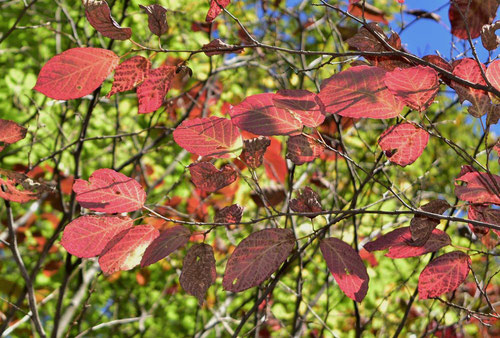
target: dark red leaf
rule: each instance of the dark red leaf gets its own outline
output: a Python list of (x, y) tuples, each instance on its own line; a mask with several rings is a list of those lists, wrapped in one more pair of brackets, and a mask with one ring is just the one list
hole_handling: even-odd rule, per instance
[(176, 225), (161, 232), (159, 236), (147, 247), (141, 260), (141, 268), (145, 267), (155, 263), (160, 260), (166, 257), (186, 244), (191, 236), (191, 232), (186, 228), (180, 225)]
[(317, 95), (317, 94), (304, 90), (279, 90), (272, 98), (275, 107), (289, 110), (306, 126), (314, 128), (322, 124), (325, 118), (325, 109), (323, 104)]
[(198, 299), (200, 307), (202, 305), (206, 293), (208, 289), (216, 280), (216, 272), (214, 252), (212, 247), (203, 243), (194, 244), (188, 251), (183, 261), (183, 266), (180, 278), (179, 279), (181, 285), (184, 290)]
[(231, 0), (210, 0), (210, 7), (206, 17), (206, 22), (210, 22), (214, 20), (219, 14), (223, 12), (223, 10), (221, 7), (225, 8), (229, 5), (230, 1)]
[(201, 162), (192, 164), (188, 167), (191, 174), (191, 179), (197, 188), (208, 193), (214, 192), (227, 186), (236, 181), (238, 176), (235, 170), (230, 165), (226, 164), (219, 170), (212, 164), (208, 162)]
[(137, 94), (139, 105), (139, 114), (154, 112), (162, 106), (164, 98), (170, 88), (172, 80), (175, 74), (176, 67), (165, 65), (158, 68), (151, 70), (144, 82), (137, 87)]
[(253, 191), (250, 196), (257, 206), (262, 207), (266, 205), (275, 206), (284, 201), (286, 197), (286, 192), (282, 186), (275, 187), (277, 186), (270, 187), (266, 187), (262, 189), (263, 194), (264, 198), (267, 202), (265, 204), (260, 195)]
[(378, 142), (382, 150), (383, 150), (390, 161), (404, 167), (405, 166), (414, 163), (422, 153), (428, 143), (429, 135), (426, 131), (417, 127), (410, 123), (403, 123), (391, 127), (382, 133)]
[(73, 185), (73, 190), (76, 194), (76, 199), (82, 207), (98, 212), (117, 213), (134, 211), (142, 208), (146, 198), (146, 194), (140, 184), (135, 180), (111, 169), (97, 169), (90, 177), (88, 182), (78, 178)]
[[(294, 211), (300, 213), (317, 213), (323, 211), (320, 201), (320, 196), (314, 191), (309, 187), (305, 187), (303, 191), (299, 195), (297, 198), (290, 200), (290, 208)], [(316, 215), (308, 216), (308, 217), (312, 218), (316, 217)]]
[(316, 142), (315, 138), (308, 136), (302, 135), (288, 137), (287, 146), (287, 153), (286, 157), (292, 161), (295, 165), (301, 165), (307, 162), (313, 161), (317, 158), (322, 154), (324, 150), (323, 146)]
[(241, 220), (242, 215), (244, 208), (237, 204), (233, 204), (235, 205), (228, 206), (216, 211), (214, 219), (215, 224), (216, 223), (239, 223)]
[(118, 23), (112, 18), (111, 14), (110, 9), (106, 1), (94, 0), (83, 0), (84, 4), (86, 16), (90, 24), (100, 33), (104, 36), (112, 39), (121, 40), (126, 40), (130, 38), (132, 34), (131, 28), (124, 28), (120, 27)]
[(111, 90), (107, 95), (107, 99), (118, 92), (122, 92), (127, 91), (132, 89), (143, 81), (147, 77), (149, 70), (151, 66), (151, 62), (147, 59), (141, 56), (135, 56), (128, 59), (121, 63), (116, 67), (114, 77), (113, 84)]
[(459, 251), (456, 251), (444, 254), (431, 261), (420, 274), (418, 284), (419, 299), (427, 299), (439, 296), (447, 292), (454, 291), (458, 286), (464, 282), (469, 272), (471, 262), (468, 255)]
[(130, 217), (114, 216), (102, 216), (87, 215), (81, 216), (74, 220), (65, 227), (61, 241), (61, 245), (72, 255), (82, 258), (88, 258), (100, 255), (103, 250), (111, 239), (120, 232), (128, 229), (133, 226), (133, 221)]
[(343, 116), (359, 118), (373, 118), (382, 119), (391, 118), (399, 115), (403, 107), (403, 103), (399, 100), (388, 90), (383, 81), (386, 71), (377, 67), (361, 66), (357, 66), (336, 74), (322, 82), (319, 97), (326, 107), (326, 112)]
[(235, 292), (240, 292), (260, 284), (271, 276), (287, 258), (295, 245), (295, 237), (290, 229), (276, 229), (266, 229), (253, 233), (241, 241), (227, 262), (223, 280), (223, 286), (225, 290)]
[(166, 33), (168, 29), (168, 25), (166, 19), (166, 14), (167, 10), (163, 6), (156, 4), (146, 6), (140, 5), (138, 6), (145, 11), (148, 16), (148, 26), (150, 31), (155, 35), (160, 36), (165, 33)]
[[(436, 226), (440, 223), (440, 219), (432, 218), (429, 217), (416, 215), (413, 218), (410, 223), (410, 228), (412, 241), (411, 245), (416, 246), (422, 246), (427, 242)], [(438, 199), (439, 200), (433, 200), (419, 208), (423, 211), (432, 213), (437, 214), (441, 214), (449, 208), (451, 207), (447, 201)]]
[(453, 68), (451, 65), (449, 65), (451, 64), (441, 57), (437, 55), (425, 55), (427, 56), (423, 56), (422, 59), (441, 68), (450, 72), (452, 72)]
[(243, 47), (236, 46), (234, 45), (230, 45), (226, 43), (219, 39), (214, 39), (209, 43), (202, 46), (202, 49), (207, 56), (220, 55), (226, 53), (240, 53), (244, 51)]
[(73, 48), (65, 51), (51, 58), (42, 68), (38, 76), (36, 85), (33, 89), (53, 99), (62, 100), (67, 100), (79, 98), (92, 93), (96, 89), (97, 89), (118, 64), (119, 58), (114, 52), (105, 49), (88, 47), (86, 48)]
[[(500, 226), (500, 210), (491, 208), (487, 205), (476, 204), (474, 205), (469, 205), (468, 214), (468, 218), (470, 219), (497, 225)], [(489, 232), (489, 228), (475, 225), (469, 224), (469, 226), (474, 233), (479, 236), (485, 235)], [(492, 229), (496, 233), (500, 238), (500, 230)]]
[[(500, 205), (500, 176), (481, 172), (465, 170), (467, 171), (462, 171), (455, 181), (455, 195), (461, 200), (479, 204), (490, 203)], [(461, 181), (467, 183), (466, 185), (459, 185), (457, 181)]]
[(360, 256), (351, 246), (337, 238), (326, 238), (320, 242), (320, 249), (325, 260), (328, 268), (338, 284), (341, 290), (350, 298), (360, 303), (366, 295), (368, 288), (369, 277), (366, 269)]
[[(459, 60), (454, 63), (453, 74), (454, 75), (476, 84), (486, 85), (486, 83), (482, 76), (481, 71), (475, 59), (469, 58), (465, 58)], [(452, 81), (450, 85), (454, 88), (458, 95), (461, 103), (462, 103), (466, 100), (470, 102), (480, 111), (485, 110), (485, 107), (491, 103), (488, 95), (485, 91), (468, 87)], [(481, 66), (485, 72), (486, 68), (482, 63)]]
[(98, 261), (103, 272), (108, 275), (121, 270), (129, 270), (133, 268), (141, 262), (141, 258), (147, 248), (159, 234), (158, 230), (151, 226), (147, 225), (140, 225), (138, 226), (134, 226), (119, 233), (107, 244)]
[(4, 149), (6, 145), (15, 143), (25, 138), (27, 131), (27, 129), (12, 121), (8, 120), (0, 119), (0, 152)]
[(449, 18), (451, 25), (451, 30), (452, 34), (461, 39), (468, 40), (467, 28), (472, 39), (479, 37), (483, 25), (492, 23), (495, 17), (498, 6), (498, 0), (451, 0), (450, 3), (449, 13)]
[(261, 166), (263, 162), (263, 157), (267, 149), (270, 145), (272, 141), (268, 138), (263, 136), (259, 136), (261, 137), (244, 140), (244, 147), (240, 157), (250, 168), (255, 169)]
[(241, 135), (239, 130), (229, 119), (211, 116), (209, 117), (190, 120), (187, 120), (177, 127), (173, 133), (174, 140), (180, 146), (190, 152), (202, 156), (210, 156), (218, 158), (228, 158), (238, 156), (241, 151), (243, 144)]

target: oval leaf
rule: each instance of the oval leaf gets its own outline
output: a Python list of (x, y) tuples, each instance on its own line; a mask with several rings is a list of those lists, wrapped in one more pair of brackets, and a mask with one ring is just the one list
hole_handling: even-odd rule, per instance
[(155, 111), (161, 107), (163, 103), (166, 94), (170, 88), (172, 80), (175, 74), (175, 66), (164, 65), (164, 66), (151, 70), (148, 75), (145, 81), (137, 87), (137, 94), (139, 105), (139, 114), (150, 113)]
[(130, 90), (140, 83), (145, 79), (149, 72), (151, 66), (151, 62), (147, 59), (141, 56), (135, 56), (130, 58), (119, 64), (115, 71), (113, 83), (111, 91), (107, 95), (108, 98), (118, 92), (122, 92)]
[(155, 263), (171, 254), (171, 253), (184, 246), (188, 241), (191, 235), (190, 231), (181, 225), (178, 225), (173, 227), (169, 228), (162, 232), (160, 234), (149, 246), (146, 250), (141, 260), (141, 267), (145, 267)]
[(175, 142), (180, 146), (190, 152), (202, 156), (210, 156), (218, 158), (226, 158), (235, 157), (239, 155), (242, 149), (243, 143), (239, 129), (229, 120), (224, 118), (216, 117), (212, 117), (194, 119), (185, 121), (174, 130), (173, 135)]
[(454, 291), (458, 286), (464, 282), (469, 272), (471, 262), (468, 255), (459, 251), (456, 251), (444, 254), (431, 261), (420, 274), (418, 284), (419, 299), (425, 299), (437, 297), (447, 292)]
[(410, 123), (404, 123), (391, 127), (382, 133), (378, 142), (382, 150), (383, 150), (390, 161), (404, 167), (405, 166), (414, 163), (422, 153), (428, 143), (429, 135), (426, 131), (417, 127)]
[(203, 243), (199, 243), (192, 246), (188, 251), (183, 261), (183, 266), (179, 282), (184, 290), (198, 299), (200, 307), (202, 305), (206, 293), (208, 289), (216, 280), (216, 274), (215, 259), (213, 249), (211, 246)]
[(294, 113), (299, 120), (306, 126), (314, 128), (322, 124), (325, 118), (324, 111), (324, 106), (317, 94), (304, 90), (279, 90), (273, 97), (274, 105), (278, 108), (287, 109)]
[(229, 165), (225, 165), (219, 170), (212, 164), (208, 162), (200, 162), (198, 163), (192, 164), (188, 167), (190, 171), (192, 180), (196, 187), (199, 189), (209, 193), (214, 192), (223, 188), (229, 185), (235, 181), (238, 177), (236, 171)]
[(271, 276), (287, 258), (295, 245), (295, 238), (291, 229), (266, 229), (253, 233), (241, 241), (229, 259), (224, 273), (223, 284), (224, 289), (233, 292), (239, 292), (258, 285)]
[(328, 238), (321, 241), (320, 245), (320, 249), (329, 269), (342, 291), (350, 298), (360, 303), (366, 295), (368, 288), (369, 276), (361, 258), (357, 252), (348, 244), (336, 238)]
[(23, 127), (12, 121), (8, 120), (0, 119), (0, 152), (4, 149), (6, 145), (15, 143), (25, 138), (27, 131), (27, 129)]
[(73, 190), (76, 194), (76, 199), (82, 207), (98, 212), (115, 213), (128, 212), (137, 210), (143, 207), (146, 198), (146, 194), (140, 184), (135, 180), (111, 169), (97, 169), (90, 177), (88, 182), (78, 178), (73, 185)]
[(120, 27), (118, 23), (112, 18), (111, 14), (110, 9), (106, 1), (92, 0), (84, 0), (84, 3), (86, 16), (90, 24), (100, 33), (104, 36), (112, 39), (121, 40), (126, 40), (130, 38), (132, 34), (131, 28), (124, 28)]
[(156, 4), (146, 6), (140, 5), (138, 6), (145, 11), (148, 16), (148, 26), (151, 32), (156, 35), (159, 36), (167, 32), (168, 26), (166, 19), (166, 14), (167, 10), (163, 6)]

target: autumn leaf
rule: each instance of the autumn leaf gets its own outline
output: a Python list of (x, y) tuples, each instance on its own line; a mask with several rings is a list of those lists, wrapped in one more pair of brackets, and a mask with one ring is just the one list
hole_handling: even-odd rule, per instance
[[(450, 85), (456, 92), (462, 104), (466, 100), (472, 103), (476, 110), (481, 112), (487, 109), (487, 106), (491, 103), (487, 92), (479, 89), (475, 89), (458, 83), (453, 80)], [(482, 75), (481, 70), (475, 59), (470, 58), (464, 58), (454, 62), (453, 74), (470, 82), (482, 85), (487, 85)], [(483, 71), (487, 71), (485, 66), (481, 64)]]
[(118, 23), (112, 18), (111, 14), (110, 9), (106, 1), (94, 0), (83, 0), (86, 16), (90, 24), (100, 33), (104, 36), (112, 39), (119, 40), (126, 40), (130, 38), (132, 34), (132, 30), (129, 28), (124, 28), (120, 27)]
[[(467, 201), (471, 203), (486, 204), (491, 203), (500, 205), (500, 176), (477, 171), (472, 168), (464, 165), (461, 172), (455, 181), (455, 194), (460, 200)], [(467, 183), (465, 185), (459, 185), (459, 181)]]
[(151, 32), (155, 35), (160, 36), (168, 31), (168, 26), (166, 18), (166, 14), (167, 10), (163, 6), (156, 4), (146, 6), (140, 5), (138, 6), (145, 11), (148, 16), (148, 27)]
[(233, 204), (235, 205), (228, 206), (216, 211), (214, 218), (214, 222), (217, 223), (238, 223), (242, 220), (241, 219), (244, 208), (237, 204)]
[(380, 135), (378, 143), (390, 161), (404, 167), (405, 166), (414, 163), (420, 156), (428, 143), (429, 135), (426, 131), (417, 127), (410, 123), (404, 123), (390, 127)]
[(141, 56), (135, 56), (128, 59), (121, 63), (116, 67), (114, 77), (113, 84), (111, 90), (106, 97), (108, 98), (118, 92), (122, 92), (127, 91), (132, 89), (143, 81), (147, 77), (149, 70), (151, 66), (151, 62), (147, 59)]
[(263, 162), (263, 158), (267, 148), (271, 145), (271, 140), (264, 136), (259, 136), (261, 137), (244, 140), (244, 147), (240, 157), (250, 168), (255, 169), (261, 166)]
[[(269, 187), (262, 188), (262, 194), (257, 193), (253, 191), (250, 195), (251, 198), (257, 206), (262, 207), (266, 205), (275, 206), (284, 201), (286, 197), (286, 192), (282, 186), (273, 186)], [(266, 202), (265, 203), (261, 195), (263, 195)]]
[(317, 94), (304, 90), (297, 90), (288, 89), (284, 90), (279, 90), (272, 98), (275, 107), (289, 110), (298, 119), (306, 126), (314, 128), (322, 124), (325, 119), (325, 108)]
[(301, 165), (305, 163), (313, 161), (324, 153), (324, 147), (317, 142), (314, 138), (302, 134), (297, 136), (290, 136), (287, 142), (287, 152), (286, 157), (292, 161), (295, 165)]
[(200, 307), (202, 305), (206, 293), (208, 289), (216, 280), (216, 272), (215, 263), (216, 263), (212, 247), (203, 243), (194, 244), (188, 251), (184, 259), (182, 271), (179, 280), (181, 285), (184, 290), (198, 299)]
[[(416, 246), (422, 246), (427, 242), (436, 226), (440, 223), (440, 219), (437, 219), (425, 216), (415, 215), (411, 221), (410, 224), (411, 239), (412, 239), (411, 245)], [(420, 208), (423, 211), (432, 213), (437, 214), (441, 214), (445, 211), (451, 207), (447, 201), (439, 199), (431, 201)]]
[(451, 25), (451, 33), (461, 39), (467, 40), (468, 38), (467, 30), (469, 30), (471, 39), (474, 39), (480, 36), (482, 26), (486, 24), (492, 23), (496, 15), (497, 9), (499, 4), (497, 0), (451, 0), (450, 3), (449, 13), (449, 18)]
[(240, 53), (244, 51), (243, 47), (236, 46), (234, 45), (230, 45), (226, 43), (219, 39), (214, 39), (209, 43), (202, 46), (202, 49), (207, 56), (220, 55), (226, 53)]
[(138, 113), (142, 114), (154, 112), (162, 106), (165, 96), (170, 88), (172, 80), (175, 74), (176, 67), (165, 65), (158, 68), (151, 70), (145, 80), (137, 88), (137, 94), (139, 105)]
[(210, 0), (210, 7), (206, 17), (206, 22), (212, 22), (219, 14), (223, 12), (222, 8), (226, 8), (229, 4), (231, 0)]
[[(497, 225), (500, 226), (500, 209), (494, 209), (487, 205), (477, 204), (470, 204), (468, 210), (468, 217), (469, 219)], [(486, 227), (469, 224), (469, 226), (474, 233), (480, 237), (485, 235), (489, 233), (489, 228)], [(500, 238), (500, 230), (496, 229), (491, 229), (497, 234)]]
[(147, 248), (144, 253), (141, 260), (141, 267), (143, 268), (152, 264), (166, 257), (186, 244), (191, 236), (191, 232), (186, 228), (180, 225), (176, 225), (161, 232), (158, 237), (155, 238)]
[(226, 164), (219, 170), (212, 164), (208, 162), (201, 162), (192, 164), (188, 167), (191, 174), (191, 179), (197, 188), (208, 193), (214, 192), (227, 186), (236, 181), (238, 176), (235, 170), (231, 166)]
[[(294, 199), (290, 200), (290, 208), (294, 211), (300, 213), (317, 213), (323, 211), (320, 201), (320, 196), (313, 190), (309, 187), (305, 187), (298, 197)], [(307, 217), (313, 218), (318, 215), (312, 215)]]
[(25, 138), (27, 131), (27, 129), (20, 125), (12, 121), (8, 120), (0, 119), (0, 152), (4, 149), (6, 145), (12, 144), (21, 140)]

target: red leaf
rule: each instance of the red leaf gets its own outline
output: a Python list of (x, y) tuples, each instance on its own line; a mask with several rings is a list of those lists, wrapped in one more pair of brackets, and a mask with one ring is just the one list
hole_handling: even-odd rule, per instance
[(241, 221), (242, 215), (244, 208), (237, 204), (236, 204), (222, 208), (215, 213), (214, 222), (217, 223), (238, 223)]
[(118, 92), (122, 92), (130, 90), (143, 81), (146, 77), (148, 75), (151, 64), (149, 60), (141, 56), (135, 56), (130, 58), (119, 64), (115, 71), (113, 84), (111, 90), (106, 97), (108, 98)]
[(326, 238), (320, 242), (320, 249), (325, 260), (328, 268), (338, 284), (341, 290), (350, 298), (360, 303), (366, 295), (368, 288), (369, 276), (361, 258), (357, 252), (348, 244), (336, 238)]
[(16, 188), (17, 182), (14, 180), (4, 180), (0, 177), (0, 198), (13, 202), (21, 203), (25, 203), (39, 198), (39, 194), (28, 190), (19, 190)]
[[(410, 230), (413, 243), (409, 243), (414, 246), (422, 246), (427, 242), (436, 226), (440, 224), (440, 219), (432, 218), (424, 216), (417, 215), (413, 217), (410, 223)], [(451, 207), (447, 201), (438, 199), (431, 201), (420, 208), (423, 211), (432, 213), (437, 214), (441, 214), (445, 211)]]
[(0, 119), (0, 152), (4, 149), (6, 145), (15, 143), (25, 138), (27, 131), (27, 129), (23, 127), (12, 121), (8, 120)]
[(291, 229), (275, 229), (266, 229), (253, 233), (241, 241), (227, 262), (223, 280), (223, 286), (225, 290), (235, 292), (240, 292), (258, 285), (270, 277), (288, 257), (295, 245), (295, 238)]
[(74, 220), (65, 227), (61, 241), (61, 245), (72, 255), (82, 258), (88, 258), (100, 255), (103, 250), (111, 239), (120, 232), (128, 229), (133, 226), (133, 221), (130, 217), (112, 216), (99, 216), (88, 215), (81, 216)]
[(240, 53), (244, 51), (243, 47), (236, 46), (234, 45), (230, 45), (226, 43), (219, 39), (214, 39), (209, 43), (202, 46), (202, 49), (207, 56), (220, 55), (226, 53)]
[(452, 72), (453, 68), (451, 65), (449, 65), (451, 64), (441, 57), (437, 55), (426, 55), (421, 58), (424, 60), (441, 68), (450, 72)]
[(240, 157), (250, 168), (255, 169), (261, 166), (263, 162), (263, 157), (267, 149), (270, 145), (272, 141), (268, 138), (263, 136), (259, 136), (261, 137), (244, 140), (244, 147)]
[(430, 252), (434, 252), (445, 246), (451, 244), (450, 237), (444, 232), (435, 228), (429, 238), (424, 245), (418, 247), (411, 245), (412, 241), (410, 227), (404, 227), (397, 229), (379, 237), (379, 238), (364, 245), (365, 249), (370, 252), (375, 251), (389, 249), (388, 253), (384, 256), (391, 258), (406, 258), (419, 256)]
[[(303, 191), (299, 194), (298, 198), (290, 200), (290, 207), (293, 211), (301, 213), (317, 213), (323, 211), (320, 201), (320, 196), (314, 191), (309, 187), (305, 187)], [(312, 218), (316, 217), (316, 215), (308, 216), (308, 217)]]
[(139, 114), (154, 112), (162, 106), (164, 98), (169, 89), (177, 67), (165, 65), (158, 68), (151, 70), (144, 82), (137, 87), (137, 94), (139, 105)]
[(422, 111), (426, 110), (432, 103), (439, 89), (439, 82), (438, 73), (432, 68), (424, 66), (418, 66), (404, 69), (398, 68), (391, 72), (386, 73), (384, 81), (385, 84), (392, 93), (403, 100), (406, 105), (415, 110)]
[[(275, 206), (285, 200), (286, 196), (286, 192), (282, 186), (277, 187), (274, 186), (270, 187), (266, 187), (261, 190), (267, 202), (266, 204), (270, 206)], [(259, 207), (264, 207), (265, 204), (260, 195), (253, 191), (250, 196), (255, 203)]]
[(38, 76), (37, 83), (33, 89), (53, 99), (60, 100), (67, 100), (79, 98), (92, 93), (96, 89), (97, 89), (118, 64), (119, 58), (114, 52), (105, 49), (86, 47), (88, 48), (73, 48), (65, 51), (51, 58), (42, 68)]
[(178, 225), (167, 229), (160, 233), (160, 235), (147, 247), (141, 260), (141, 267), (143, 268), (152, 264), (166, 257), (186, 244), (191, 236), (191, 232), (186, 228), (180, 225)]
[(188, 251), (184, 259), (183, 264), (182, 272), (179, 280), (181, 285), (184, 290), (198, 299), (200, 307), (202, 305), (206, 293), (208, 289), (216, 280), (216, 272), (214, 252), (212, 247), (203, 243), (198, 244), (194, 244)]
[(489, 64), (489, 65), (487, 69), (486, 70), (486, 76), (488, 80), (494, 88), (500, 91), (500, 60), (496, 60)]
[(208, 193), (214, 192), (227, 186), (236, 181), (238, 176), (235, 170), (231, 166), (226, 164), (219, 170), (212, 164), (208, 162), (201, 162), (192, 164), (188, 167), (191, 174), (191, 179), (197, 188)]
[(405, 166), (414, 163), (422, 153), (428, 143), (429, 135), (426, 131), (417, 127), (410, 123), (403, 123), (391, 127), (382, 133), (378, 142), (382, 150), (383, 150), (390, 161), (404, 167)]
[(276, 108), (286, 109), (292, 112), (295, 116), (298, 119), (306, 126), (314, 128), (322, 124), (325, 119), (324, 111), (325, 109), (323, 104), (317, 94), (304, 90), (279, 90), (272, 98), (274, 104)]
[(295, 135), (299, 133), (302, 128), (302, 124), (300, 120), (293, 116), (288, 110), (275, 107), (273, 100), (274, 93), (265, 93), (250, 96), (229, 111), (233, 123), (243, 130), (259, 135), (269, 136), (272, 135)]
[(418, 285), (419, 299), (427, 299), (439, 296), (447, 292), (454, 291), (466, 278), (469, 272), (469, 267), (471, 263), (469, 256), (463, 252), (457, 251), (444, 254), (433, 260), (427, 265), (420, 275)]
[(142, 208), (146, 198), (146, 194), (140, 184), (135, 180), (111, 169), (97, 169), (90, 177), (88, 182), (78, 178), (73, 185), (73, 190), (76, 194), (76, 199), (83, 208), (87, 208), (94, 211), (101, 212), (112, 213), (131, 212)]
[[(468, 219), (475, 220), (492, 224), (500, 225), (500, 210), (491, 208), (487, 205), (469, 205), (468, 214)], [(489, 228), (475, 225), (469, 224), (469, 226), (474, 233), (480, 236), (485, 235), (489, 232)], [(492, 229), (496, 233), (500, 238), (500, 230)]]
[[(476, 84), (486, 85), (486, 83), (482, 76), (481, 71), (476, 61), (471, 58), (465, 58), (459, 60), (454, 63), (453, 74), (454, 75)], [(485, 91), (468, 87), (452, 81), (450, 85), (454, 88), (458, 95), (461, 103), (462, 103), (466, 100), (472, 103), (478, 109), (482, 111), (490, 102), (489, 96)], [(485, 65), (480, 64), (484, 71), (486, 71)]]
[(498, 6), (497, 0), (450, 0), (449, 17), (451, 25), (451, 30), (452, 34), (461, 39), (468, 40), (467, 28), (468, 28), (472, 39), (479, 37), (483, 25), (492, 23), (495, 17)]
[(380, 22), (388, 25), (389, 23), (385, 17), (385, 13), (383, 11), (372, 5), (367, 3), (363, 3), (363, 4), (354, 2), (356, 3), (350, 3), (348, 10), (349, 13), (357, 17), (363, 17), (367, 20), (371, 20), (376, 22)]
[(107, 275), (123, 270), (130, 270), (141, 262), (141, 258), (147, 248), (155, 238), (159, 236), (159, 232), (154, 227), (147, 225), (138, 225), (125, 230), (116, 235), (106, 246), (99, 259), (99, 264), (103, 272)]
[(280, 141), (272, 136), (271, 140), (271, 144), (264, 155), (264, 164), (266, 173), (269, 179), (279, 182), (283, 184), (286, 182), (286, 178), (288, 173), (288, 169), (286, 161), (282, 155), (282, 145)]
[(206, 17), (206, 22), (210, 22), (214, 20), (219, 14), (223, 12), (223, 10), (220, 6), (224, 7), (225, 8), (229, 5), (230, 1), (231, 0), (211, 0), (210, 3), (210, 7)]
[(321, 155), (324, 151), (324, 147), (317, 143), (315, 139), (309, 136), (301, 135), (288, 137), (287, 146), (287, 153), (286, 157), (292, 161), (295, 165), (301, 165), (307, 162), (312, 162)]
[(132, 34), (131, 28), (124, 28), (120, 27), (118, 23), (112, 18), (111, 14), (110, 9), (106, 1), (92, 0), (84, 0), (84, 3), (86, 16), (90, 24), (100, 33), (104, 36), (112, 39), (121, 40), (126, 40), (130, 38)]
[(148, 26), (150, 31), (155, 35), (160, 36), (165, 33), (166, 33), (168, 29), (168, 25), (166, 19), (166, 14), (167, 10), (163, 6), (156, 4), (146, 6), (140, 5), (138, 6), (145, 11), (148, 16)]
[(372, 118), (383, 119), (398, 116), (404, 106), (387, 88), (383, 82), (386, 71), (377, 67), (361, 66), (357, 66), (336, 74), (322, 82), (319, 97), (326, 107), (326, 112), (343, 116), (359, 118)]
[(180, 146), (190, 152), (202, 156), (210, 156), (218, 158), (228, 158), (238, 156), (241, 151), (243, 144), (241, 135), (239, 130), (229, 119), (211, 116), (210, 117), (188, 120), (185, 121), (174, 130), (173, 135), (175, 142)]
[[(461, 200), (479, 204), (490, 203), (500, 205), (500, 176), (476, 171), (461, 172), (455, 181), (455, 195)], [(461, 181), (467, 183), (466, 187), (458, 185), (457, 181)]]

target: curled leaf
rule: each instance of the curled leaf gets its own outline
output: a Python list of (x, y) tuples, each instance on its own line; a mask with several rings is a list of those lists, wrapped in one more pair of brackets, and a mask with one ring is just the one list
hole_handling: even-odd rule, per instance
[(227, 7), (229, 5), (230, 1), (231, 0), (210, 0), (210, 7), (206, 17), (206, 22), (212, 22), (219, 14), (223, 12), (223, 8)]
[(168, 26), (166, 18), (166, 14), (167, 10), (163, 6), (156, 4), (146, 6), (140, 5), (138, 6), (145, 11), (148, 16), (148, 26), (151, 32), (156, 35), (160, 36), (168, 31)]
[(100, 33), (104, 36), (112, 39), (119, 40), (126, 40), (130, 38), (132, 34), (132, 30), (129, 28), (124, 28), (120, 27), (118, 23), (112, 18), (111, 14), (110, 9), (106, 1), (96, 0), (83, 0), (86, 16), (90, 24)]
[[(436, 226), (440, 223), (440, 219), (433, 218), (425, 216), (415, 215), (410, 223), (410, 229), (412, 242), (411, 245), (416, 246), (422, 246), (427, 242)], [(451, 207), (447, 201), (438, 199), (437, 200), (433, 200), (426, 204), (421, 207), (421, 210), (432, 213), (437, 214), (441, 214), (445, 211)]]
[(244, 51), (243, 47), (236, 46), (234, 45), (230, 45), (226, 43), (219, 39), (214, 39), (209, 43), (202, 46), (202, 49), (207, 56), (220, 55), (226, 53), (240, 53)]
[(239, 223), (241, 220), (242, 215), (243, 211), (243, 207), (237, 204), (233, 204), (235, 205), (228, 206), (216, 211), (214, 219), (215, 224), (216, 223)]

